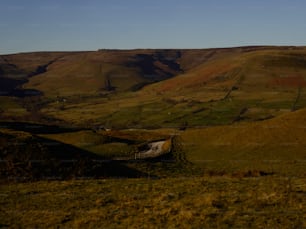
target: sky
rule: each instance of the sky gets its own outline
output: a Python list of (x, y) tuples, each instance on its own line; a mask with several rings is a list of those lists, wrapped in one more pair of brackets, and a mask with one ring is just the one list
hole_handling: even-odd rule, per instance
[(285, 45), (306, 46), (306, 0), (300, 0), (9, 0), (0, 0), (0, 54), (36, 51), (69, 51), (111, 49), (164, 48), (207, 48), (255, 45)]

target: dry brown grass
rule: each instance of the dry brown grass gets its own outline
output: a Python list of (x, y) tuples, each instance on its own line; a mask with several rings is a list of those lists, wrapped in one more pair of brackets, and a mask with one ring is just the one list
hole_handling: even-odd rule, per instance
[(301, 228), (305, 227), (305, 180), (297, 177), (289, 179), (283, 177), (245, 178), (241, 179), (222, 177), (192, 177), (188, 178), (169, 178), (158, 180), (135, 179), (129, 180), (98, 180), (30, 183), (20, 184), (12, 184), (1, 186), (0, 202), (2, 211), (0, 215), (2, 226), (13, 228), (20, 226), (27, 228), (40, 227), (51, 228), (55, 227), (96, 228), (196, 228), (279, 228)]

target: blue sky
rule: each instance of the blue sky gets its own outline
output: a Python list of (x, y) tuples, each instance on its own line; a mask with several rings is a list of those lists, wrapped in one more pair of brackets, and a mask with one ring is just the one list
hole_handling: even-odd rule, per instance
[(255, 45), (306, 45), (306, 0), (300, 0), (153, 0), (29, 0), (0, 0), (0, 54), (33, 51), (53, 51), (96, 50), (102, 48), (130, 49), (139, 48), (201, 48)]

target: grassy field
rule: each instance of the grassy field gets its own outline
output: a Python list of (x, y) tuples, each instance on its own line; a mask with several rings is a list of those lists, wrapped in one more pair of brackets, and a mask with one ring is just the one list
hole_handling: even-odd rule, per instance
[(261, 177), (239, 178), (223, 176), (203, 177), (189, 177), (169, 178), (157, 180), (144, 179), (89, 180), (59, 181), (11, 184), (0, 187), (1, 212), (0, 216), (1, 226), (11, 228), (33, 228), (38, 227), (53, 228), (182, 228), (306, 228), (305, 195), (306, 190), (305, 180), (297, 177)]
[(5, 96), (1, 97), (0, 98), (0, 102), (1, 106), (0, 111), (0, 117), (20, 117), (24, 116), (28, 114), (27, 110), (19, 103), (17, 99), (11, 97)]

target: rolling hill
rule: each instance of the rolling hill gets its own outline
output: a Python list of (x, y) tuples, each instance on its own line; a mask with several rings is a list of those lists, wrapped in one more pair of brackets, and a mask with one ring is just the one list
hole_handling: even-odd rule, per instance
[[(175, 227), (195, 225), (195, 227), (277, 227), (300, 228), (305, 227), (305, 221), (306, 101), (306, 47), (293, 47), (245, 47), (193, 50), (155, 50), (151, 49), (133, 50), (99, 50), (95, 52), (52, 52), (24, 53), (0, 56), (0, 203), (2, 207), (0, 217), (2, 227), (38, 227), (42, 225), (62, 227), (109, 227), (118, 221), (117, 227), (142, 227), (148, 225)], [(151, 158), (161, 148), (165, 154)], [(143, 159), (149, 151), (150, 158)]]
[[(305, 160), (304, 152), (306, 147), (303, 141), (305, 133), (306, 79), (306, 47), (276, 47), (264, 46), (262, 47), (246, 47), (194, 50), (101, 50), (94, 52), (54, 52), (26, 53), (1, 56), (0, 69), (1, 89), (5, 91), (0, 98), (1, 105), (0, 116), (2, 121), (20, 121), (79, 128), (71, 133), (44, 133), (36, 138), (45, 138), (75, 147), (79, 150), (98, 155), (120, 156), (132, 152), (139, 136), (148, 134), (141, 129), (156, 130), (157, 136), (180, 134), (188, 160), (194, 163), (212, 160), (222, 161), (235, 160), (245, 160), (247, 168), (253, 160), (288, 160), (292, 157), (301, 161)], [(113, 136), (116, 130), (105, 134), (104, 129), (123, 130), (127, 129), (125, 134), (119, 131), (119, 136)], [(33, 128), (19, 130), (32, 134)], [(103, 143), (105, 138), (115, 140)], [(136, 129), (135, 133), (128, 129)]]
[[(211, 125), (228, 124), (239, 121), (253, 121), (267, 119), (295, 110), (305, 107), (306, 103), (305, 91), (306, 81), (306, 49), (302, 47), (246, 47), (198, 50), (101, 50), (94, 52), (55, 52), (29, 53), (1, 56), (0, 69), (0, 74), (2, 97), (7, 96), (8, 100), (12, 102), (12, 109), (19, 105), (19, 110), (24, 112), (25, 120), (31, 120), (32, 113), (36, 120), (44, 121), (42, 117), (48, 117), (47, 120), (58, 120), (75, 125), (102, 125), (114, 128), (150, 128)], [(9, 104), (6, 104), (7, 109), (1, 112), (3, 117), (13, 117)], [(22, 114), (18, 114), (18, 119), (22, 118)]]

